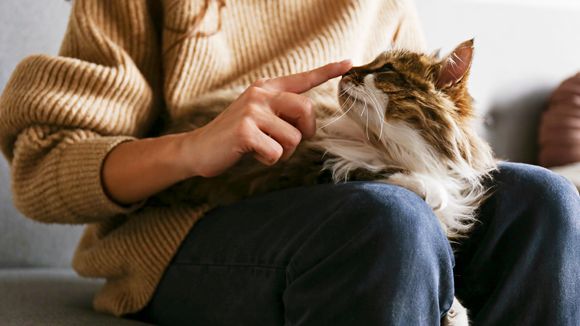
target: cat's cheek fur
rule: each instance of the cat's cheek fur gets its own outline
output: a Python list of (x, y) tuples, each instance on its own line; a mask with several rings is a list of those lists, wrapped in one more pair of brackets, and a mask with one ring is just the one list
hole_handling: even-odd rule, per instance
[(348, 102), (345, 104), (348, 108), (349, 117), (365, 127), (365, 133), (368, 138), (372, 136), (382, 136), (382, 129), (384, 128), (385, 114), (389, 100), (387, 95), (375, 86), (375, 74), (369, 74), (363, 78), (362, 84), (358, 85), (350, 84), (344, 85), (345, 93), (359, 101), (353, 102)]
[(364, 79), (364, 84), (373, 97), (377, 100), (377, 104), (379, 104), (380, 112), (384, 115), (386, 111), (386, 109), (388, 105), (388, 96), (382, 91), (378, 89), (375, 83), (375, 78), (377, 77), (373, 74), (368, 74)]

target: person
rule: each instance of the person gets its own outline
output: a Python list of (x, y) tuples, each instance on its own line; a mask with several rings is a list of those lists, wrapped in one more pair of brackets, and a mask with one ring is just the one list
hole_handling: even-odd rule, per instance
[(577, 100), (580, 95), (580, 72), (562, 81), (555, 89), (551, 95), (546, 109), (542, 114), (538, 136), (539, 153), (538, 160), (541, 165), (547, 167), (564, 167), (575, 163), (580, 162), (580, 120), (580, 101)]
[[(243, 156), (251, 155), (267, 166), (289, 157), (301, 139), (311, 137), (316, 129), (310, 100), (301, 93), (314, 87), (322, 93), (335, 97), (336, 77), (350, 69), (352, 63), (366, 62), (391, 45), (420, 50), (424, 43), (412, 2), (404, 0), (188, 1), (156, 1), (76, 0), (59, 56), (33, 55), (19, 63), (0, 100), (0, 136), (2, 149), (11, 164), (15, 205), (27, 216), (41, 222), (87, 224), (71, 264), (80, 276), (106, 278), (106, 283), (94, 297), (94, 307), (98, 311), (161, 324), (238, 325), (435, 325), (447, 314), (455, 294), (470, 311), (473, 322), (479, 325), (575, 325), (580, 318), (580, 202), (577, 193), (566, 180), (541, 168), (522, 164), (504, 163), (494, 177), (495, 194), (481, 207), (479, 226), (453, 250), (429, 207), (417, 196), (401, 187), (371, 182), (354, 182), (287, 189), (250, 198), (224, 207), (156, 205), (148, 199), (177, 182), (194, 176), (211, 177), (226, 171)], [(247, 89), (211, 123), (195, 131), (161, 136), (161, 121), (175, 119), (186, 113), (198, 97), (239, 86)]]

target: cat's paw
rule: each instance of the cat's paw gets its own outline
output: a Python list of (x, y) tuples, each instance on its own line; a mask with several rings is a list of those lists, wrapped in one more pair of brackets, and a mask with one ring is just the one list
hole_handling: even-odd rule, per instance
[(447, 313), (443, 318), (440, 325), (447, 326), (469, 326), (468, 314), (466, 308), (462, 306), (460, 302), (455, 297), (451, 307)]
[(396, 173), (389, 177), (385, 182), (397, 185), (405, 188), (417, 194), (435, 211), (441, 211), (447, 207), (448, 201), (447, 193), (440, 183), (433, 179), (426, 176), (422, 176), (414, 174), (410, 174)]
[(425, 201), (428, 203), (428, 204), (435, 212), (442, 211), (447, 207), (448, 203), (448, 195), (444, 188), (438, 184), (436, 184), (429, 188), (428, 189)]
[(425, 184), (422, 180), (411, 175), (401, 173), (397, 173), (388, 177), (384, 182), (395, 185), (400, 186), (415, 193), (421, 197), (422, 199), (426, 200), (427, 193)]

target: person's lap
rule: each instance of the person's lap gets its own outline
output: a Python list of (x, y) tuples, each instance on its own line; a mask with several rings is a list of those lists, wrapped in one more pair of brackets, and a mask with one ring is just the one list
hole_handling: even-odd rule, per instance
[(528, 165), (504, 163), (495, 178), (495, 193), (482, 207), (479, 217), (481, 223), (457, 249), (455, 271), (456, 294), (470, 310), (475, 325), (576, 325), (580, 319), (580, 254), (580, 198), (576, 190), (570, 182), (546, 169)]
[[(165, 273), (151, 302), (144, 312), (157, 323), (196, 322), (202, 324), (286, 324), (330, 323), (335, 324), (431, 324), (449, 309), (453, 295), (453, 258), (450, 247), (432, 212), (418, 196), (402, 188), (381, 183), (356, 182), (290, 189), (256, 197), (212, 211), (193, 228)], [(531, 300), (536, 304), (547, 302), (544, 295), (565, 296), (578, 304), (580, 290), (568, 288), (567, 293), (559, 293), (566, 287), (546, 286), (546, 291), (525, 285), (529, 282), (549, 282), (547, 273), (560, 266), (574, 244), (580, 246), (579, 218), (570, 216), (579, 209), (578, 196), (562, 181), (539, 168), (505, 163), (496, 178), (496, 193), (482, 208), (482, 221), (471, 237), (458, 247), (456, 268), (457, 294), (471, 311), (476, 322), (483, 324), (539, 318), (518, 308)], [(564, 279), (578, 277), (579, 265), (568, 266)], [(571, 198), (552, 199), (548, 187), (559, 187), (553, 190)], [(540, 217), (555, 213), (557, 221), (547, 222)], [(538, 196), (548, 197), (544, 206)], [(570, 207), (560, 207), (564, 201)], [(548, 182), (543, 186), (535, 183)]]

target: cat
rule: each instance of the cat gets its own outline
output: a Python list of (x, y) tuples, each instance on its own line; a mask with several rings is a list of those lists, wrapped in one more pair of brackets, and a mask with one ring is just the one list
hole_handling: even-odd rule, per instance
[[(338, 84), (338, 96), (329, 97), (322, 87), (308, 93), (314, 103), (318, 129), (315, 137), (303, 141), (288, 160), (269, 167), (260, 164), (248, 157), (222, 175), (212, 178), (193, 178), (176, 185), (160, 196), (162, 202), (208, 203), (212, 205), (223, 205), (252, 195), (290, 187), (329, 182), (344, 182), (350, 180), (372, 180), (401, 186), (420, 195), (433, 210), (448, 238), (452, 241), (466, 236), (476, 221), (476, 211), (492, 190), (489, 186), (493, 171), (497, 169), (497, 163), (489, 145), (476, 134), (471, 125), (474, 115), (471, 98), (466, 87), (474, 51), (473, 39), (460, 44), (448, 55), (442, 58), (437, 54), (430, 55), (397, 49), (384, 52), (366, 65), (354, 67), (343, 76)], [(242, 90), (235, 89), (216, 92), (200, 98), (190, 106), (186, 113), (174, 119), (167, 133), (181, 132), (201, 127), (213, 119), (238, 96)], [(451, 310), (441, 323), (445, 325), (468, 325), (467, 312), (455, 298)]]

